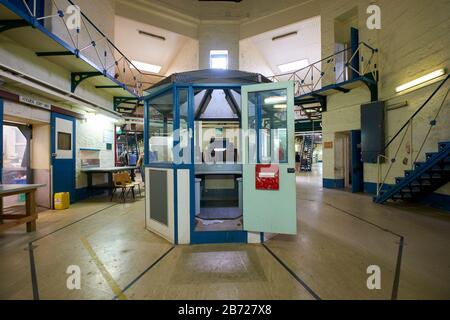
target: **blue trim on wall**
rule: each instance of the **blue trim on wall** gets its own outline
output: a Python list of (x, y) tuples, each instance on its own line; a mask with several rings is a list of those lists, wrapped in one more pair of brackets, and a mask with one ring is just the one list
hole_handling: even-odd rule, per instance
[(438, 193), (432, 193), (423, 197), (420, 202), (426, 205), (443, 210), (450, 212), (450, 195), (446, 195)]
[[(377, 183), (371, 182), (364, 182), (364, 192), (375, 195), (377, 191)], [(384, 184), (382, 188), (382, 190), (386, 190), (392, 185), (387, 184)]]
[(345, 184), (345, 180), (343, 179), (330, 179), (324, 178), (323, 181), (323, 186), (324, 188), (335, 189), (340, 189), (344, 188)]

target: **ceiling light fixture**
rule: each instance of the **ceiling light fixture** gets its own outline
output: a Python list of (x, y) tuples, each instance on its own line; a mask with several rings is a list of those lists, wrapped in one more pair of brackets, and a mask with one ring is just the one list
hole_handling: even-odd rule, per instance
[(445, 74), (445, 69), (439, 69), (423, 76), (418, 78), (399, 86), (395, 89), (397, 93), (401, 92), (406, 90), (424, 83), (439, 77)]
[(264, 103), (268, 105), (275, 104), (279, 104), (286, 103), (287, 99), (287, 97), (285, 96), (272, 96), (264, 99)]
[(154, 73), (159, 73), (162, 67), (160, 66), (142, 62), (134, 60), (133, 60), (131, 64), (130, 63), (130, 68), (134, 69), (138, 69), (144, 71)]
[(309, 65), (309, 60), (307, 59), (301, 59), (303, 60), (299, 60), (284, 64), (278, 65), (278, 67), (281, 72), (285, 72), (296, 71), (306, 67)]
[(138, 30), (138, 32), (139, 34), (151, 37), (164, 41), (166, 40), (166, 38), (162, 36), (158, 35), (148, 32), (142, 30)]
[(292, 31), (294, 32), (290, 32), (282, 35), (276, 36), (272, 38), (272, 41), (275, 41), (283, 39), (289, 37), (297, 35), (299, 33), (296, 31)]

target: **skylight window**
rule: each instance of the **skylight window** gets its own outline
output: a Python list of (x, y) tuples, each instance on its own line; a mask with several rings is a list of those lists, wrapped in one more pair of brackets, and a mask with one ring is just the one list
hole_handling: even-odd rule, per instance
[(278, 68), (279, 68), (281, 72), (285, 72), (296, 71), (301, 69), (309, 65), (309, 63), (308, 59), (301, 59), (303, 60), (299, 60), (292, 62), (288, 63), (279, 65)]
[(228, 50), (211, 50), (210, 53), (210, 68), (215, 69), (228, 69)]
[(159, 73), (162, 67), (160, 66), (142, 62), (134, 60), (133, 60), (131, 65), (130, 63), (130, 68), (135, 69), (140, 69), (138, 70), (154, 73)]

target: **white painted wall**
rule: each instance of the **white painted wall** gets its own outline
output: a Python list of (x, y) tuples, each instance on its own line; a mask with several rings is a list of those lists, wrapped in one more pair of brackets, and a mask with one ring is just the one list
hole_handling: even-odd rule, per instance
[[(76, 145), (76, 188), (82, 188), (87, 186), (87, 175), (81, 172), (81, 163), (80, 148), (99, 149), (100, 167), (112, 167), (115, 165), (114, 160), (114, 154), (115, 146), (113, 142), (112, 150), (106, 150), (106, 144), (104, 141), (104, 134), (105, 130), (114, 130), (114, 122), (103, 116), (98, 115), (94, 117), (90, 117), (86, 120), (77, 120)], [(106, 179), (104, 175), (94, 175), (93, 182), (95, 184), (106, 182)]]
[[(387, 105), (407, 101), (409, 106), (387, 112), (386, 121), (386, 142), (392, 137), (414, 111), (421, 105), (438, 85), (434, 84), (405, 94), (395, 94), (395, 87), (437, 69), (450, 67), (450, 40), (448, 33), (450, 22), (448, 15), (450, 8), (450, 2), (437, 2), (432, 6), (420, 0), (404, 1), (390, 1), (384, 0), (376, 1), (382, 12), (382, 30), (369, 30), (366, 26), (366, 8), (373, 1), (327, 0), (321, 0), (322, 33), (322, 57), (334, 53), (334, 19), (355, 7), (358, 13), (358, 24), (360, 32), (360, 39), (379, 49), (379, 68), (380, 72), (379, 99), (386, 101)], [(364, 86), (347, 94), (339, 93), (328, 97), (328, 111), (323, 114), (324, 141), (334, 141), (336, 132), (360, 128), (360, 104), (370, 101), (370, 93)], [(416, 154), (429, 126), (429, 121), (433, 118), (446, 90), (443, 90), (421, 114), (415, 122), (412, 139), (413, 145), (413, 156)], [(440, 117), (440, 121), (426, 144), (422, 153), (437, 150), (437, 141), (450, 140), (450, 116), (446, 110)], [(412, 155), (408, 153), (411, 140), (408, 134), (405, 145), (400, 150), (398, 163), (394, 166), (386, 182), (393, 183), (396, 176), (402, 176), (405, 169), (410, 169), (411, 163), (401, 166), (401, 160)], [(324, 178), (336, 179), (333, 149), (324, 149)], [(377, 165), (366, 164), (364, 168), (365, 182), (377, 182)], [(387, 152), (388, 157), (393, 157), (397, 147), (395, 143)], [(447, 185), (438, 191), (450, 195), (450, 187)], [(383, 172), (387, 171), (387, 165), (383, 165)]]
[(195, 70), (199, 70), (199, 44), (198, 40), (191, 39), (187, 39), (184, 44), (182, 48), (177, 52), (177, 54), (171, 63), (166, 72), (166, 76), (176, 73)]
[(239, 46), (240, 52), (239, 66), (239, 70), (249, 72), (260, 73), (267, 77), (271, 76), (274, 74), (268, 63), (255, 46), (252, 41), (248, 39), (240, 40)]
[(239, 67), (239, 29), (240, 31), (239, 23), (233, 22), (202, 21), (199, 26), (199, 65), (200, 69), (208, 69), (210, 65), (210, 50), (228, 50), (228, 68), (237, 70)]

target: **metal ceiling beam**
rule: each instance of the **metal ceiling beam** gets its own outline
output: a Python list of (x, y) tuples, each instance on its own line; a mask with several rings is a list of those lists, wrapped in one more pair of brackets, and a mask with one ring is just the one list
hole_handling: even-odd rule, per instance
[(36, 52), (36, 55), (39, 57), (59, 56), (70, 56), (74, 54), (68, 51), (50, 51), (48, 52)]

